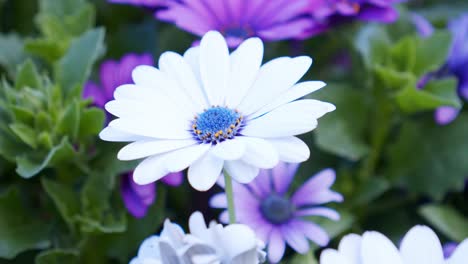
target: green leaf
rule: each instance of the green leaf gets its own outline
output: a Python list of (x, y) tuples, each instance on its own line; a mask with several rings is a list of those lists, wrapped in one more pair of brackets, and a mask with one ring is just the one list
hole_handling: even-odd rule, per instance
[(49, 229), (49, 225), (40, 218), (34, 215), (32, 209), (25, 208), (21, 201), (21, 194), (17, 188), (10, 188), (0, 196), (0, 252), (0, 257), (10, 259), (14, 258), (18, 254), (27, 250), (38, 249), (44, 249), (50, 246), (50, 242), (48, 238)]
[(417, 79), (412, 73), (408, 72), (401, 72), (394, 69), (390, 67), (380, 65), (379, 63), (374, 66), (374, 72), (377, 79), (380, 82), (387, 88), (394, 90), (400, 90), (403, 88), (408, 86), (408, 84), (412, 84), (416, 83)]
[(49, 249), (51, 250), (44, 251), (37, 255), (35, 261), (36, 264), (75, 264), (79, 263), (79, 251), (75, 249)]
[(74, 14), (77, 10), (81, 9), (82, 6), (86, 4), (86, 0), (41, 0), (39, 1), (40, 13), (43, 14), (52, 15), (57, 17), (60, 18), (64, 18), (67, 16)]
[(88, 79), (92, 66), (104, 50), (103, 42), (104, 40), (104, 30), (101, 28), (92, 30), (85, 33), (77, 39), (73, 41), (70, 48), (65, 55), (55, 66), (54, 75), (56, 80), (67, 94), (71, 90), (77, 85), (81, 85)]
[(396, 140), (389, 148), (387, 173), (393, 181), (397, 181), (401, 185), (407, 188), (410, 192), (426, 194), (436, 199), (441, 199), (446, 192), (453, 190), (462, 190), (464, 187), (468, 165), (466, 161), (466, 151), (468, 147), (468, 114), (464, 113), (459, 115), (456, 121), (446, 126), (439, 126), (431, 119), (418, 122), (410, 121), (403, 123), (400, 134)]
[(44, 169), (53, 165), (63, 162), (68, 162), (74, 158), (75, 152), (73, 148), (65, 138), (60, 144), (54, 147), (44, 156), (31, 156), (35, 154), (27, 155), (30, 153), (25, 153), (22, 155), (16, 157), (17, 166), (16, 171), (21, 177), (26, 178), (30, 178), (36, 175)]
[(38, 56), (45, 59), (47, 62), (52, 63), (57, 60), (62, 56), (65, 51), (66, 46), (62, 45), (62, 42), (58, 43), (56, 40), (50, 39), (28, 39), (25, 43), (25, 51)]
[(61, 183), (46, 179), (47, 178), (42, 178), (41, 183), (45, 191), (53, 201), (61, 215), (71, 230), (75, 229), (75, 218), (80, 212), (80, 203), (78, 194), (69, 186)]
[(104, 125), (105, 117), (105, 113), (101, 109), (92, 107), (94, 108), (89, 108), (85, 109), (82, 113), (82, 116), (80, 121), (79, 136), (80, 138), (97, 135), (102, 129)]
[(304, 254), (295, 254), (290, 260), (280, 263), (299, 264), (303, 264), (307, 263), (308, 264), (316, 264), (320, 263), (318, 261), (312, 253), (310, 250), (308, 253)]
[(320, 120), (320, 125), (316, 130), (316, 142), (319, 147), (324, 150), (343, 157), (353, 160), (358, 160), (369, 152), (369, 147), (365, 139), (365, 131), (367, 124), (368, 106), (365, 100), (365, 96), (363, 92), (349, 87), (341, 87), (331, 85), (313, 94), (315, 98), (330, 102), (336, 105), (337, 109), (333, 112), (327, 115)]
[(387, 61), (387, 55), (386, 55), (389, 50), (391, 43), (390, 37), (389, 36), (382, 26), (378, 26), (374, 24), (368, 24), (360, 30), (355, 39), (353, 44), (356, 49), (361, 55), (361, 56), (364, 61), (365, 65), (369, 68), (376, 64), (381, 64)]
[(79, 101), (75, 100), (67, 106), (62, 115), (59, 119), (57, 123), (57, 132), (63, 135), (68, 135), (74, 142), (78, 135), (80, 124), (80, 110)]
[(468, 219), (466, 218), (454, 209), (448, 206), (442, 205), (427, 205), (420, 208), (419, 212), (428, 222), (453, 241), (460, 242), (468, 237)]
[(17, 136), (25, 143), (34, 149), (37, 147), (36, 134), (36, 133), (32, 128), (21, 123), (16, 123), (9, 125), (10, 128), (14, 133)]
[(0, 34), (0, 65), (5, 68), (12, 77), (13, 77), (16, 70), (17, 65), (21, 64), (24, 60), (26, 56), (25, 56), (23, 48), (23, 41), (20, 37), (15, 34), (10, 34), (6, 35)]
[(416, 60), (416, 44), (417, 40), (415, 37), (411, 37), (407, 36), (402, 39), (391, 47), (390, 51), (391, 61), (393, 68), (401, 72), (410, 72), (413, 68), (415, 64)]
[(447, 106), (460, 107), (461, 103), (456, 91), (457, 87), (455, 79), (450, 78), (448, 79), (437, 80), (429, 82), (423, 89), (417, 89), (415, 84), (410, 84), (396, 94), (396, 100), (401, 110), (406, 113), (412, 113), (435, 109), (441, 106)]
[(386, 180), (380, 177), (373, 177), (368, 180), (361, 186), (358, 189), (354, 194), (350, 202), (354, 205), (365, 205), (375, 200), (385, 192), (391, 187), (390, 183)]
[(428, 38), (426, 39), (419, 39), (416, 51), (416, 59), (414, 67), (412, 71), (417, 76), (421, 76), (426, 73), (434, 71), (441, 67), (445, 63), (447, 56), (448, 52), (451, 42), (451, 34), (447, 31), (437, 31)]

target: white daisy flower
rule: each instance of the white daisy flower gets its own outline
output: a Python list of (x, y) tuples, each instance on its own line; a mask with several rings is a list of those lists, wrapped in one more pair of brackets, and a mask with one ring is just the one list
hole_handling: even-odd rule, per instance
[(130, 264), (220, 264), (257, 264), (265, 261), (266, 254), (263, 250), (264, 246), (263, 242), (257, 239), (254, 232), (247, 225), (235, 224), (229, 225), (224, 227), (216, 222), (212, 222), (208, 228), (206, 225), (203, 216), (200, 212), (195, 212), (190, 217), (189, 222), (190, 234), (185, 234), (181, 227), (166, 220), (160, 236), (152, 236), (146, 239), (140, 246), (137, 257), (131, 260)]
[(409, 231), (402, 240), (399, 249), (386, 237), (381, 233), (373, 231), (366, 232), (361, 236), (354, 234), (347, 235), (341, 241), (337, 250), (331, 249), (327, 249), (322, 252), (320, 259), (320, 264), (371, 264), (375, 263), (384, 264), (463, 264), (467, 263), (468, 257), (468, 239), (466, 239), (459, 245), (450, 258), (444, 260), (443, 249), (437, 235), (428, 226), (415, 226)]
[(300, 98), (326, 85), (320, 81), (309, 81), (297, 83), (313, 63), (310, 57), (280, 57), (262, 65), (263, 45), (259, 38), (248, 39), (230, 54), (225, 40), (220, 33), (211, 31), (202, 38), (200, 46), (191, 48), (182, 56), (173, 52), (164, 52), (159, 59), (159, 69), (149, 66), (138, 66), (132, 73), (134, 84), (121, 85), (114, 93), (115, 100), (106, 104), (106, 110), (117, 117), (99, 135), (104, 140), (110, 141), (133, 142), (120, 150), (117, 157), (122, 160), (131, 160), (145, 158), (134, 171), (134, 181), (140, 184), (147, 184), (158, 180), (169, 173), (188, 169), (188, 181), (197, 190), (207, 190), (214, 185), (223, 168), (238, 182), (247, 183), (253, 180), (261, 169), (272, 168), (280, 161), (299, 163), (307, 160), (310, 154), (308, 146), (295, 136), (313, 130), (317, 125), (318, 118), (335, 109), (334, 105), (316, 100)]

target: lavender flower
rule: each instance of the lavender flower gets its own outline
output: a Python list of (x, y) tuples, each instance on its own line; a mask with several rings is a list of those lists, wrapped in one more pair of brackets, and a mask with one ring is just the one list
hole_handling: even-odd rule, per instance
[(157, 12), (157, 18), (175, 24), (179, 27), (198, 36), (202, 36), (207, 32), (211, 30), (216, 30), (222, 33), (225, 37), (230, 47), (236, 47), (245, 39), (250, 37), (257, 36), (266, 41), (272, 41), (295, 38), (304, 38), (305, 30), (310, 27), (310, 20), (304, 17), (310, 0), (297, 0), (293, 1), (287, 0), (200, 0), (196, 1), (190, 0), (184, 0), (174, 1), (167, 2), (168, 9)]
[[(149, 54), (138, 55), (134, 54), (128, 54), (122, 57), (120, 61), (108, 60), (102, 63), (100, 67), (100, 85), (90, 81), (87, 82), (84, 88), (83, 97), (92, 99), (95, 106), (103, 108), (106, 103), (113, 99), (113, 95), (115, 88), (122, 84), (131, 82), (131, 73), (134, 68), (139, 65), (153, 65), (153, 57)], [(121, 194), (125, 205), (128, 211), (135, 217), (140, 218), (145, 216), (148, 208), (153, 204), (156, 198), (156, 186), (154, 183), (146, 185), (137, 185), (133, 180), (131, 172), (122, 176), (121, 183)], [(166, 184), (172, 186), (177, 186), (181, 184), (183, 180), (183, 173), (170, 173), (161, 180)]]
[[(270, 261), (274, 263), (279, 262), (284, 254), (286, 243), (299, 253), (303, 254), (309, 251), (309, 244), (308, 239), (321, 246), (325, 246), (329, 241), (329, 237), (325, 230), (313, 222), (307, 221), (303, 217), (315, 215), (323, 216), (333, 220), (339, 220), (339, 214), (334, 210), (319, 205), (333, 201), (338, 202), (344, 201), (342, 195), (329, 189), (335, 179), (335, 172), (330, 169), (323, 170), (308, 180), (291, 196), (287, 194), (290, 185), (293, 180), (298, 164), (279, 163), (276, 167), (270, 170), (261, 170), (260, 175), (249, 185), (234, 184), (234, 190), (235, 208), (238, 222), (249, 226), (256, 231), (258, 237), (268, 244), (268, 256)], [(227, 208), (227, 202), (225, 193), (221, 193), (212, 197), (210, 203), (213, 208)], [(220, 217), (221, 222), (228, 223), (228, 214), (225, 210)]]

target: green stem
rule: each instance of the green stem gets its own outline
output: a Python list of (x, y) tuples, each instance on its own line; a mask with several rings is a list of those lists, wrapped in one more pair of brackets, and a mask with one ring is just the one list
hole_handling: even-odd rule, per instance
[(232, 183), (232, 179), (229, 175), (225, 169), (224, 171), (225, 191), (226, 193), (228, 205), (229, 219), (229, 223), (232, 224), (236, 223), (236, 218), (234, 204), (233, 187)]

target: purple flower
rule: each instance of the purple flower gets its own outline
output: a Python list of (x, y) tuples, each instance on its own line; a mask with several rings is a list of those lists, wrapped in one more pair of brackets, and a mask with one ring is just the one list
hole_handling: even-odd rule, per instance
[(445, 260), (446, 259), (450, 258), (451, 256), (457, 248), (458, 246), (458, 244), (453, 242), (451, 242), (443, 245), (443, 251)]
[[(314, 215), (326, 217), (333, 220), (339, 220), (339, 214), (334, 210), (319, 205), (330, 202), (339, 202), (343, 201), (342, 195), (331, 190), (330, 187), (335, 180), (335, 172), (331, 169), (324, 170), (312, 177), (291, 195), (287, 193), (299, 164), (280, 163), (276, 167), (270, 170), (261, 170), (260, 174), (252, 183), (244, 185), (234, 183), (233, 188), (236, 214), (238, 222), (249, 226), (256, 231), (258, 237), (268, 244), (268, 256), (271, 263), (279, 262), (284, 255), (286, 243), (299, 253), (304, 254), (309, 251), (309, 244), (308, 239), (321, 246), (325, 246), (329, 241), (329, 237), (325, 230), (316, 224), (303, 218)], [(215, 208), (227, 208), (227, 199), (223, 192), (212, 197), (209, 204)], [(228, 222), (228, 214), (225, 210), (220, 216), (220, 222)]]
[(303, 38), (306, 29), (310, 27), (310, 20), (305, 17), (310, 0), (296, 0), (294, 1), (286, 0), (184, 0), (174, 1), (167, 2), (168, 9), (160, 10), (156, 15), (159, 19), (176, 24), (179, 27), (187, 31), (200, 36), (211, 30), (215, 30), (221, 32), (227, 39), (229, 46), (234, 47), (238, 45), (245, 39), (253, 36), (257, 36), (267, 41), (272, 41), (295, 38)]
[[(152, 183), (145, 185), (140, 185), (136, 184), (133, 180), (132, 173), (130, 173), (121, 177), (121, 194), (126, 208), (133, 216), (137, 218), (141, 218), (145, 216), (149, 207), (155, 202), (156, 196), (156, 183)], [(173, 186), (179, 186), (183, 180), (183, 175), (181, 171), (176, 173), (171, 173), (162, 178), (162, 182), (168, 185)]]
[[(153, 65), (153, 57), (149, 54), (138, 55), (134, 54), (128, 54), (122, 57), (120, 61), (108, 60), (103, 62), (100, 67), (99, 73), (101, 85), (89, 81), (86, 83), (83, 91), (83, 97), (92, 99), (95, 106), (103, 108), (105, 104), (113, 99), (114, 90), (120, 85), (125, 84), (132, 83), (131, 73), (134, 68), (139, 65)], [(145, 216), (148, 207), (154, 203), (156, 196), (156, 184), (141, 185), (137, 185), (133, 180), (131, 172), (121, 177), (121, 193), (125, 205), (128, 211), (134, 216), (138, 218)], [(168, 174), (161, 180), (169, 186), (177, 186), (181, 184), (183, 180), (183, 176), (181, 172)], [(151, 1), (145, 1), (148, 3)]]

